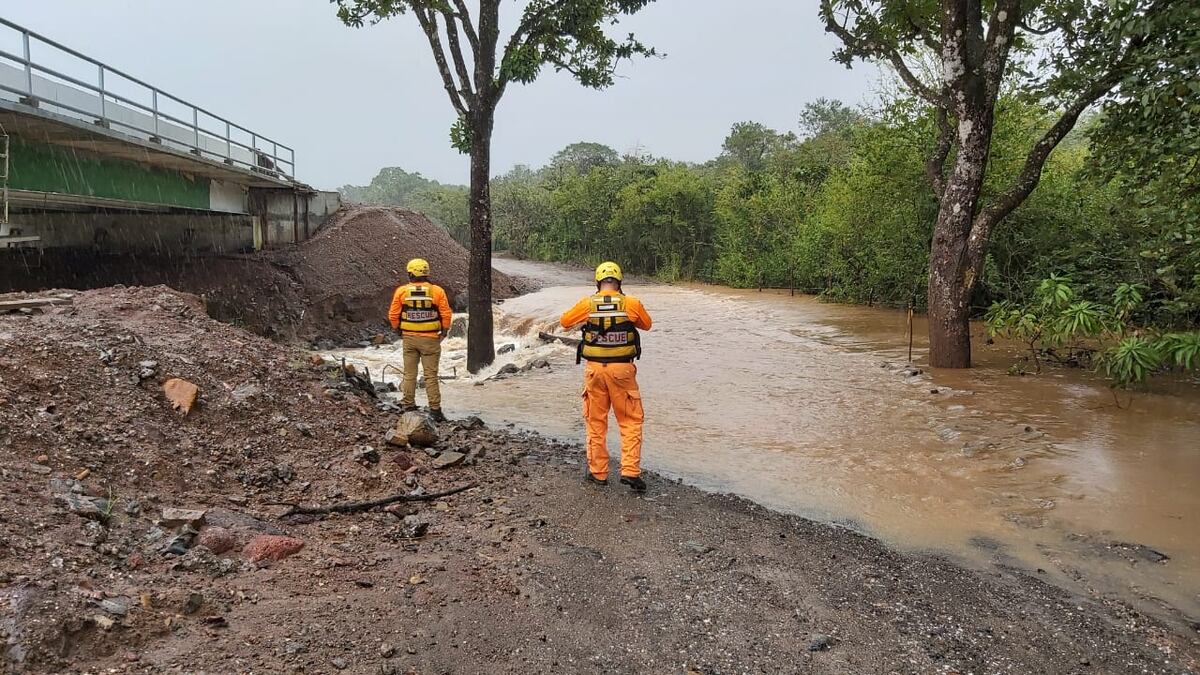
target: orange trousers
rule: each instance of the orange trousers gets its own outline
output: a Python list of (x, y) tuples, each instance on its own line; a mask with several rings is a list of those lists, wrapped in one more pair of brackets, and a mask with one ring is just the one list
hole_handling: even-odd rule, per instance
[(609, 413), (610, 408), (615, 414), (620, 431), (621, 443), (620, 475), (624, 477), (637, 477), (641, 474), (640, 463), (644, 416), (640, 392), (636, 378), (637, 367), (631, 363), (597, 363), (588, 361), (586, 365), (583, 398), (583, 412), (587, 429), (587, 455), (589, 470), (597, 479), (606, 479), (609, 471), (609, 456), (606, 443)]

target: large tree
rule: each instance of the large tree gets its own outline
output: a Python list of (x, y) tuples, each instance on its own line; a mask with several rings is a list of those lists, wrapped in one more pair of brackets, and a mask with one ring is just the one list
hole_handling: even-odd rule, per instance
[(722, 145), (722, 157), (728, 159), (750, 171), (759, 171), (764, 169), (771, 155), (785, 149), (792, 148), (799, 142), (792, 132), (781, 133), (760, 123), (747, 121), (734, 124)]
[(508, 39), (501, 43), (500, 0), (479, 0), (472, 9), (466, 0), (331, 0), (338, 6), (338, 17), (349, 26), (358, 27), (411, 12), (426, 37), (443, 84), (458, 119), (451, 130), (452, 144), (470, 157), (470, 210), (471, 230), (469, 295), (468, 370), (474, 373), (494, 361), (491, 260), (492, 256), (492, 223), (489, 185), (491, 143), (496, 109), (509, 83), (532, 83), (546, 65), (568, 73), (584, 86), (600, 89), (613, 84), (615, 66), (623, 59), (656, 53), (631, 35), (613, 38), (604, 29), (647, 6), (652, 0), (528, 0)]
[[(855, 59), (878, 61), (892, 66), (907, 87), (933, 109), (939, 131), (925, 170), (940, 203), (933, 234), (928, 284), (930, 364), (937, 367), (969, 367), (971, 362), (969, 322), (972, 295), (980, 278), (990, 234), (997, 224), (1033, 193), (1049, 154), (1070, 132), (1083, 112), (1110, 96), (1115, 88), (1148, 66), (1145, 57), (1171, 24), (1163, 17), (1178, 8), (1196, 5), (1182, 0), (821, 0), (821, 14), (827, 29), (844, 43), (835, 57), (849, 66)], [(1043, 135), (1029, 149), (1020, 173), (1003, 189), (983, 198), (998, 97), (1005, 88), (1044, 105), (1048, 118)], [(921, 68), (922, 58), (935, 62), (934, 68)]]
[(617, 151), (606, 145), (592, 142), (577, 142), (569, 145), (554, 155), (550, 162), (549, 168), (559, 173), (569, 170), (573, 171), (580, 175), (585, 175), (593, 169), (602, 166), (615, 166), (621, 162), (621, 156)]
[(839, 100), (833, 99), (827, 99), (822, 97), (806, 104), (800, 114), (799, 119), (800, 128), (809, 139), (827, 135), (843, 133), (867, 120), (862, 112), (857, 109), (847, 106)]

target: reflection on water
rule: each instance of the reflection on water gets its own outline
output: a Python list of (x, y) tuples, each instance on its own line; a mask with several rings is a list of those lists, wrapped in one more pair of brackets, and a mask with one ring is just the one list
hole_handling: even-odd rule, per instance
[[(1158, 599), (1196, 618), (1200, 611), (1200, 395), (1191, 384), (1134, 396), (1130, 409), (1118, 409), (1106, 384), (1087, 372), (1058, 371), (1022, 378), (1005, 375), (1013, 348), (976, 342), (976, 369), (913, 374), (906, 367), (908, 343), (905, 312), (824, 304), (811, 298), (706, 287), (629, 286), (654, 314), (655, 329), (644, 336), (645, 357), (638, 364), (647, 415), (644, 460), (647, 467), (709, 489), (736, 492), (776, 509), (855, 525), (902, 548), (947, 550), (967, 558), (1042, 569), (1060, 581), (1136, 600)], [(583, 437), (578, 399), (581, 377), (571, 348), (541, 343), (535, 332), (554, 326), (559, 313), (589, 291), (585, 273), (504, 260), (505, 272), (542, 276), (546, 289), (504, 303), (498, 317), (498, 345), (513, 341), (519, 348), (498, 363), (548, 357), (554, 368), (478, 385), (479, 378), (446, 384), (447, 409), (532, 427), (553, 435)], [(387, 346), (345, 353), (375, 370), (385, 362), (399, 363), (399, 351)], [(461, 341), (449, 340), (444, 360), (464, 373)], [(924, 325), (917, 322), (914, 358), (919, 368), (925, 357)]]

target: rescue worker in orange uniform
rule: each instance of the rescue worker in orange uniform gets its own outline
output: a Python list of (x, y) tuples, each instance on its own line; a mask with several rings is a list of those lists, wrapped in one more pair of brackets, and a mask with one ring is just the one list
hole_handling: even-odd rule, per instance
[(610, 460), (606, 444), (609, 410), (614, 412), (619, 427), (621, 440), (620, 482), (641, 493), (646, 490), (640, 467), (644, 414), (634, 361), (641, 356), (640, 331), (649, 330), (653, 322), (640, 300), (622, 293), (622, 271), (615, 262), (603, 262), (595, 271), (597, 294), (584, 298), (561, 316), (560, 323), (566, 329), (582, 325), (582, 340), (577, 351), (577, 361), (586, 360), (583, 399), (583, 411), (587, 428), (588, 482), (607, 486)]
[(408, 262), (406, 269), (410, 282), (397, 288), (393, 296), (389, 312), (389, 322), (403, 337), (403, 376), (401, 410), (406, 411), (416, 410), (415, 397), (418, 362), (424, 373), (429, 411), (434, 420), (441, 422), (447, 420), (441, 409), (440, 383), (438, 377), (441, 343), (448, 333), (452, 320), (452, 312), (445, 290), (429, 281), (430, 266), (426, 260), (418, 258)]

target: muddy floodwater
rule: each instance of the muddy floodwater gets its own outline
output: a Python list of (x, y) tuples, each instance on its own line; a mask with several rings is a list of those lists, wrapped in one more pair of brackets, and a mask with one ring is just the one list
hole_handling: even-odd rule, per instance
[[(1006, 373), (1018, 349), (1010, 345), (987, 345), (981, 333), (975, 340), (976, 368), (964, 372), (925, 369), (925, 326), (917, 319), (913, 357), (920, 374), (906, 370), (908, 341), (904, 311), (829, 304), (783, 292), (740, 291), (718, 287), (629, 283), (626, 290), (642, 299), (655, 318), (638, 367), (646, 414), (644, 466), (708, 489), (737, 493), (773, 508), (859, 529), (905, 550), (941, 550), (975, 564), (1018, 566), (1084, 592), (1093, 591), (1200, 620), (1200, 386), (1189, 382), (1164, 382), (1117, 405), (1106, 383), (1089, 372), (1051, 369), (1038, 376), (1014, 377)], [(579, 371), (571, 348), (538, 340), (538, 330), (557, 330), (557, 315), (589, 291), (589, 273), (503, 259), (496, 266), (506, 272), (540, 279), (544, 289), (503, 303), (497, 314), (497, 346), (516, 344), (490, 371), (467, 379), (462, 340), (447, 340), (442, 369), (460, 376), (444, 385), (445, 408), (452, 415), (477, 414), (491, 422), (512, 423), (558, 437), (583, 438)], [(398, 344), (337, 353), (380, 373), (384, 364), (401, 365)], [(552, 367), (483, 381), (505, 363), (524, 364), (545, 357)]]

